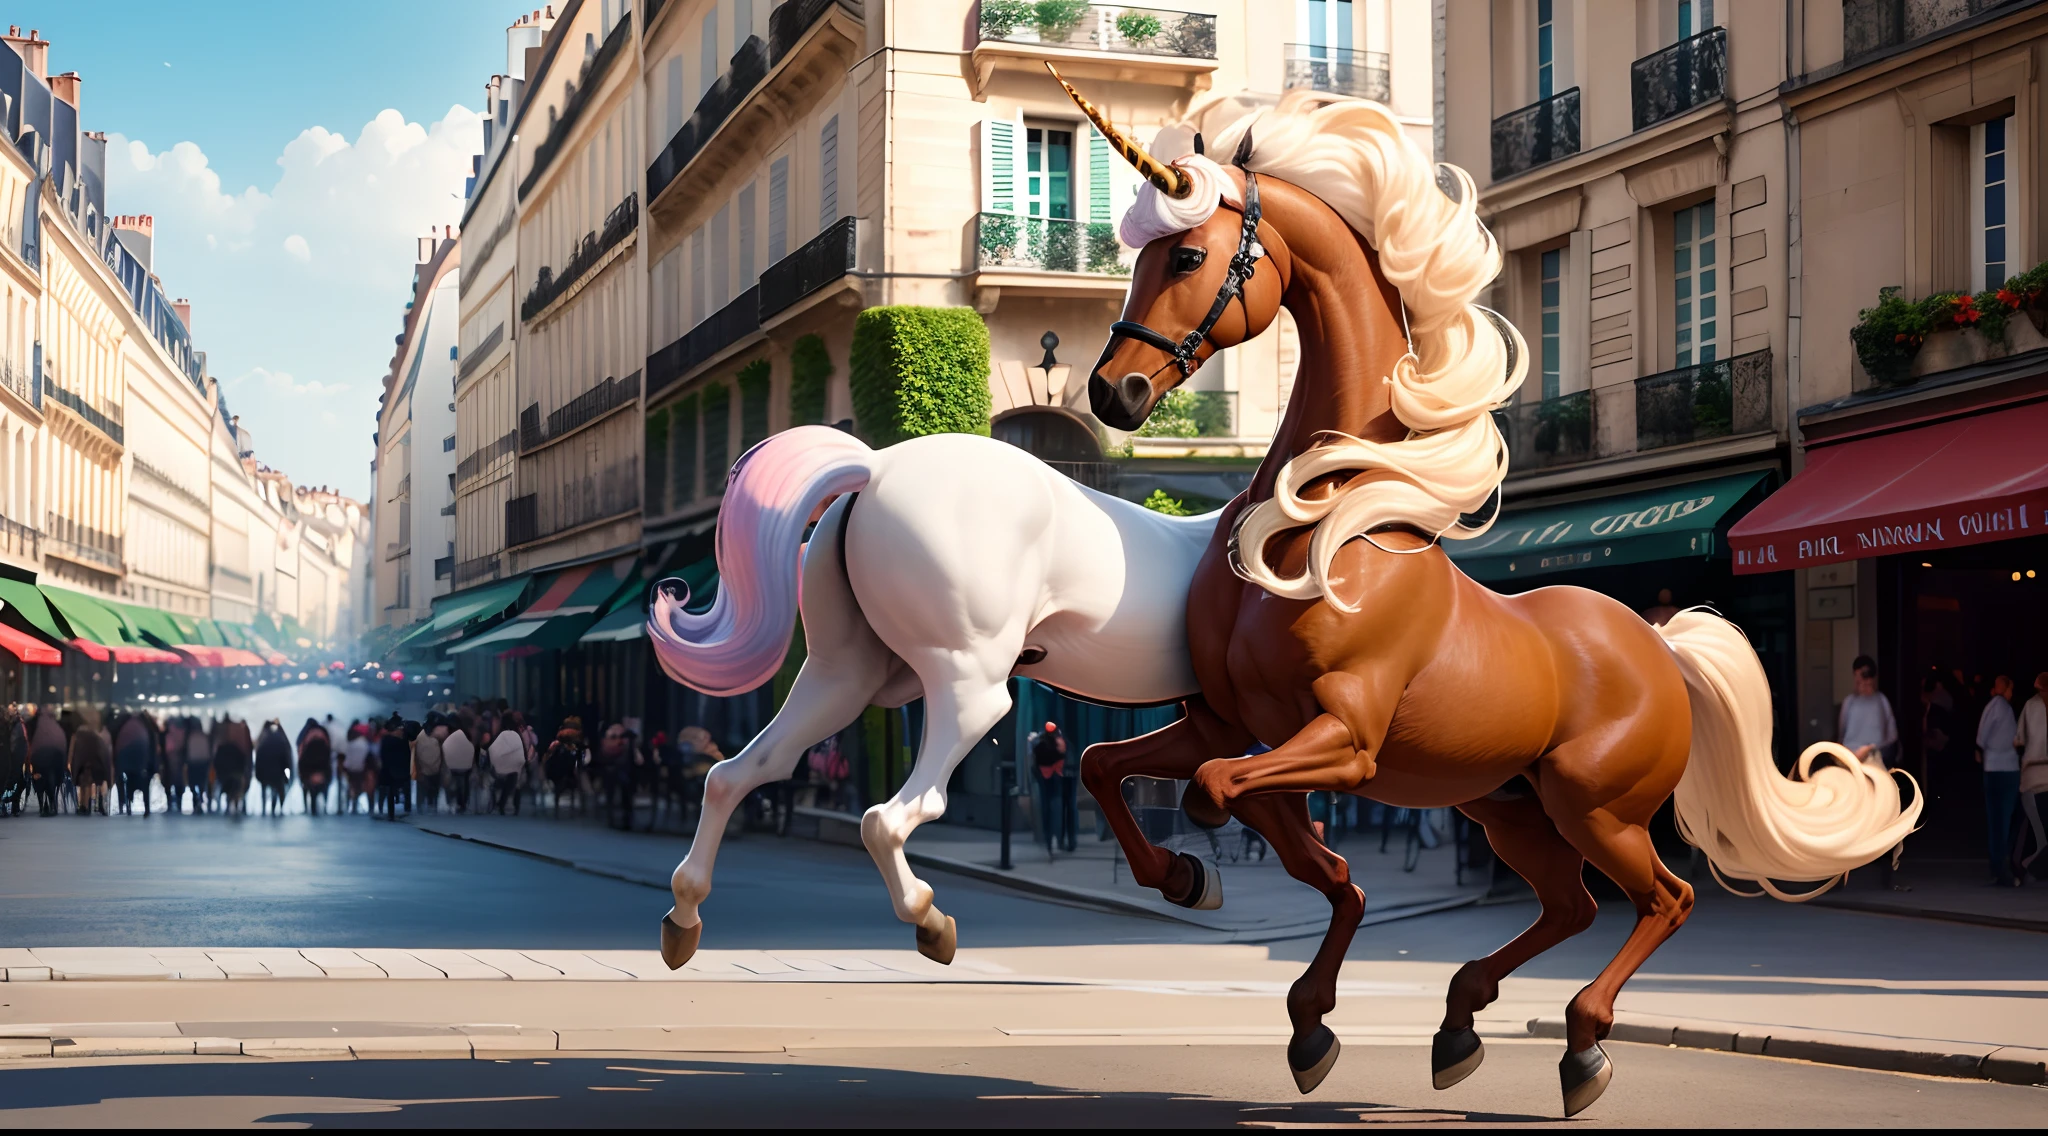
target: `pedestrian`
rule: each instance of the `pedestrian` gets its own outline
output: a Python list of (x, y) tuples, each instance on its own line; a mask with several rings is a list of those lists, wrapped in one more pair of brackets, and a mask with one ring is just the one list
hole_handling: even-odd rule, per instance
[(2042, 671), (2034, 680), (2035, 695), (2029, 699), (2019, 714), (2015, 743), (2020, 752), (2019, 794), (2022, 811), (2027, 820), (2033, 841), (2033, 851), (2019, 861), (2020, 876), (2033, 875), (2038, 881), (2042, 877), (2033, 871), (2032, 865), (2048, 847), (2048, 832), (2044, 832), (2043, 807), (2048, 797), (2048, 671)]
[(581, 719), (572, 715), (565, 720), (546, 750), (542, 761), (543, 775), (551, 787), (555, 813), (558, 817), (564, 796), (576, 793), (577, 811), (581, 812), (580, 776), (589, 758), (581, 731)]
[[(1879, 690), (1876, 663), (1872, 657), (1865, 655), (1856, 658), (1852, 664), (1855, 691), (1844, 699), (1838, 712), (1837, 739), (1862, 762), (1882, 769), (1889, 767), (1897, 752), (1898, 734), (1895, 716), (1889, 698)], [(1902, 859), (1903, 844), (1903, 840), (1879, 861), (1879, 886), (1887, 890), (1909, 890), (1894, 882), (1894, 875)]]
[(1655, 604), (1639, 613), (1645, 621), (1653, 625), (1663, 625), (1679, 612), (1679, 608), (1675, 605), (1672, 591), (1669, 587), (1658, 590)]
[(501, 719), (498, 726), (498, 732), (489, 745), (487, 754), (492, 776), (493, 795), (492, 810), (502, 814), (508, 811), (515, 816), (519, 810), (518, 795), (520, 775), (526, 764), (525, 740), (510, 723)]
[(1054, 852), (1056, 827), (1059, 850), (1071, 853), (1076, 851), (1078, 820), (1074, 779), (1068, 775), (1068, 743), (1055, 722), (1047, 721), (1042, 732), (1033, 739), (1031, 748), (1038, 781), (1042, 835), (1050, 858)]
[(197, 716), (187, 716), (186, 723), (185, 781), (193, 793), (193, 813), (210, 812), (213, 804), (213, 748), (208, 732)]
[(395, 821), (402, 803), (407, 814), (411, 812), (410, 791), (413, 774), (410, 734), (415, 727), (395, 713), (386, 723), (378, 747), (380, 785), (386, 820)]
[(266, 721), (256, 741), (255, 754), (255, 776), (258, 784), (262, 809), (267, 816), (274, 805), (277, 814), (281, 816), (285, 810), (293, 760), (293, 748), (278, 719)]
[(165, 720), (161, 738), (162, 758), (157, 777), (166, 795), (167, 811), (171, 816), (181, 813), (185, 779), (185, 727), (183, 717), (171, 716)]
[(413, 768), (418, 790), (418, 802), (422, 811), (437, 813), (441, 786), (446, 774), (442, 743), (448, 732), (444, 719), (437, 713), (430, 713), (421, 732), (413, 744)]
[(99, 711), (89, 706), (82, 713), (82, 721), (73, 734), (69, 748), (68, 769), (78, 794), (77, 815), (89, 815), (95, 810), (102, 816), (107, 814), (106, 795), (113, 773), (112, 746), (100, 725)]
[(343, 760), (343, 772), (346, 783), (344, 810), (352, 813), (356, 811), (358, 800), (374, 792), (376, 779), (375, 760), (370, 740), (371, 731), (368, 723), (351, 722)]
[(459, 717), (442, 740), (441, 751), (451, 808), (458, 813), (467, 813), (476, 763), (476, 746), (469, 731)]
[(308, 815), (318, 815), (333, 776), (333, 758), (331, 737), (323, 725), (309, 717), (297, 736), (298, 758), (298, 774), (305, 808)]
[(1992, 680), (1990, 693), (1980, 717), (1976, 738), (1976, 756), (1982, 769), (1987, 828), (1987, 848), (1993, 886), (2017, 886), (2018, 881), (2012, 869), (2012, 823), (2019, 796), (2020, 764), (2015, 742), (2017, 724), (2010, 700), (2014, 685), (2008, 675), (1999, 674)]
[(57, 715), (45, 707), (34, 713), (31, 725), (28, 729), (31, 779), (37, 795), (40, 815), (46, 817), (56, 815), (64, 783), (67, 758), (68, 740)]
[(122, 814), (132, 815), (134, 798), (139, 792), (145, 817), (150, 813), (149, 779), (155, 770), (153, 725), (145, 714), (140, 712), (126, 715), (116, 726), (114, 748), (118, 807)]

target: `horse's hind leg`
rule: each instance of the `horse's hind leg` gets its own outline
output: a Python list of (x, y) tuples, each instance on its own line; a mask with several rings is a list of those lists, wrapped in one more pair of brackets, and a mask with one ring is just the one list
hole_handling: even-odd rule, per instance
[(1321, 1019), (1335, 1008), (1337, 975), (1364, 911), (1364, 895), (1350, 880), (1347, 861), (1314, 837), (1305, 794), (1265, 794), (1237, 799), (1232, 805), (1232, 814), (1262, 835), (1280, 858), (1289, 875), (1321, 891), (1333, 906), (1329, 928), (1307, 970), (1290, 989), (1286, 1004), (1294, 1031), (1287, 1051), (1288, 1064), (1301, 1093), (1315, 1090), (1334, 1065), (1341, 1048), (1335, 1036)]
[(1484, 827), (1488, 841), (1501, 861), (1528, 882), (1542, 904), (1536, 921), (1507, 944), (1485, 957), (1468, 962), (1453, 976), (1446, 995), (1446, 1015), (1432, 1045), (1433, 1084), (1440, 1090), (1459, 1083), (1479, 1066), (1485, 1053), (1474, 1027), (1474, 1014), (1498, 999), (1500, 981), (1530, 959), (1591, 926), (1597, 907), (1582, 879), (1583, 856), (1561, 836), (1533, 794), (1506, 800), (1483, 798), (1460, 806), (1460, 811)]
[(1221, 906), (1220, 878), (1191, 854), (1169, 852), (1147, 841), (1121, 792), (1124, 781), (1135, 775), (1186, 781), (1208, 759), (1245, 750), (1252, 740), (1248, 733), (1221, 720), (1200, 696), (1188, 700), (1184, 717), (1167, 726), (1140, 737), (1088, 746), (1080, 761), (1081, 778), (1119, 841), (1136, 883), (1159, 890), (1168, 901), (1190, 908), (1213, 909)]
[[(1621, 887), (1637, 911), (1637, 923), (1618, 954), (1568, 1005), (1566, 1015), (1567, 1053), (1560, 1066), (1566, 1116), (1575, 1114), (1597, 1100), (1611, 1075), (1611, 1066), (1598, 1044), (1612, 1028), (1614, 1001), (1626, 980), (1686, 921), (1695, 898), (1691, 887), (1661, 864), (1643, 821), (1621, 820), (1604, 807), (1583, 807), (1572, 799), (1582, 795), (1565, 786), (1544, 803), (1560, 833), (1596, 867)], [(1544, 777), (1542, 788), (1571, 783), (1563, 777)]]

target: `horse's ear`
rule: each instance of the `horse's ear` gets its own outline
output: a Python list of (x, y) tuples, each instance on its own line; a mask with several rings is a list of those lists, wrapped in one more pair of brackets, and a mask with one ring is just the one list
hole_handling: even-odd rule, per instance
[(1193, 142), (1193, 152), (1197, 155), (1203, 155), (1205, 152), (1205, 147), (1203, 135), (1199, 132), (1195, 132)]
[(1253, 147), (1253, 136), (1251, 130), (1248, 126), (1243, 136), (1232, 159), (1232, 164), (1240, 168), (1245, 168), (1251, 156)]

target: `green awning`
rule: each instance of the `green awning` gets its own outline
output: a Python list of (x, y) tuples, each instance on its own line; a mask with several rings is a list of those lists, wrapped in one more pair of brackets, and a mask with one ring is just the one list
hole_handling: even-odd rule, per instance
[(220, 624), (213, 620), (203, 618), (196, 621), (200, 637), (199, 645), (226, 647), (231, 646)]
[(42, 584), (40, 590), (79, 637), (102, 646), (129, 645), (120, 616), (93, 597), (68, 589)]
[(61, 630), (46, 598), (36, 586), (8, 578), (0, 578), (0, 600), (53, 642), (64, 643), (69, 637)]
[(134, 605), (127, 605), (127, 612), (131, 622), (154, 640), (160, 648), (191, 641), (181, 637), (180, 630), (169, 614), (158, 609)]
[(187, 644), (202, 644), (198, 619), (173, 613), (165, 613), (166, 618), (179, 635), (178, 643)]
[(541, 619), (513, 620), (475, 638), (458, 643), (448, 650), (451, 655), (487, 647), (499, 652), (522, 648), (531, 651), (557, 649), (574, 645), (596, 620), (595, 614), (586, 613)]
[(622, 642), (644, 637), (646, 633), (647, 612), (636, 603), (618, 608), (598, 621), (582, 634), (579, 641), (584, 643), (603, 642)]
[(447, 597), (444, 601), (437, 601), (435, 614), (428, 623), (428, 629), (435, 631), (446, 631), (474, 619), (496, 616), (517, 601), (527, 584), (527, 578), (522, 577), (500, 582), (460, 596)]
[(1722, 527), (1733, 509), (1769, 475), (1759, 471), (1506, 514), (1484, 536), (1471, 540), (1445, 540), (1444, 547), (1455, 563), (1473, 579), (1484, 582), (1513, 580), (1576, 569), (1712, 556), (1723, 550)]

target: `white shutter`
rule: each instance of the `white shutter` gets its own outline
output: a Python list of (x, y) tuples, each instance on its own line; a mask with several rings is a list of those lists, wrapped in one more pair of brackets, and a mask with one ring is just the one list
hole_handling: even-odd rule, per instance
[(679, 54), (668, 60), (666, 70), (666, 113), (663, 136), (660, 141), (663, 148), (679, 132), (685, 118), (684, 63), (683, 57)]
[(779, 261), (788, 254), (788, 184), (789, 158), (785, 156), (774, 160), (770, 169), (768, 197), (768, 260), (771, 265)]
[(709, 282), (706, 278), (706, 266), (704, 232), (701, 227), (689, 236), (689, 251), (690, 326), (694, 328), (706, 318)]
[(737, 231), (738, 244), (737, 248), (739, 273), (737, 286), (741, 291), (753, 287), (757, 279), (756, 269), (757, 199), (756, 183), (751, 182), (741, 189), (737, 197), (738, 220)]
[(1018, 213), (1018, 169), (1024, 134), (1015, 120), (986, 119), (981, 123), (980, 156), (981, 212)]
[(821, 232), (839, 219), (838, 193), (839, 183), (838, 164), (839, 118), (835, 115), (826, 120), (821, 129), (819, 153), (820, 165), (820, 199), (819, 228)]
[(710, 300), (712, 311), (722, 309), (731, 298), (731, 221), (732, 205), (729, 201), (720, 207), (711, 219), (708, 234), (710, 245), (709, 254)]

